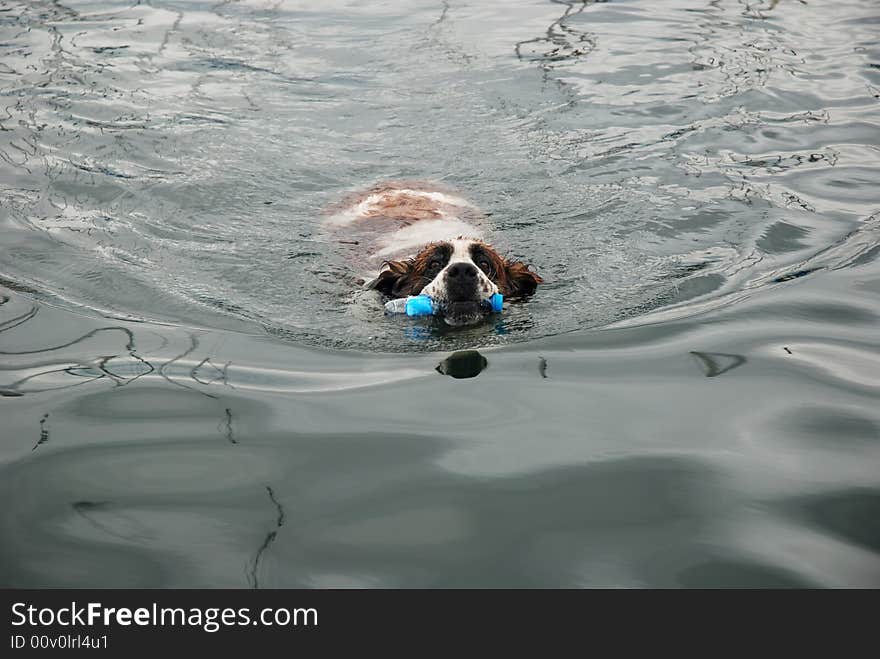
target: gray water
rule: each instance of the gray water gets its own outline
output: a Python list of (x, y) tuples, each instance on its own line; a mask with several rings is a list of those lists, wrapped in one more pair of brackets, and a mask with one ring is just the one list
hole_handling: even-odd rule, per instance
[[(880, 7), (872, 0), (547, 2), (543, 0), (342, 2), (25, 2), (6, 0), (0, 14), (0, 586), (196, 587), (628, 586), (880, 586)], [(387, 178), (436, 179), (456, 188), (490, 214), (494, 242), (507, 254), (530, 261), (547, 281), (530, 302), (509, 305), (495, 323), (454, 331), (382, 315), (380, 299), (355, 285), (336, 246), (322, 238), (320, 212), (346, 193)]]

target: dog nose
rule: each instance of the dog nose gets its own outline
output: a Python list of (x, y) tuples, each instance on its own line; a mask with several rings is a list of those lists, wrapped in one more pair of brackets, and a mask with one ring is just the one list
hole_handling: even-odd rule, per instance
[(447, 271), (447, 277), (450, 279), (455, 279), (463, 281), (477, 278), (477, 269), (473, 264), (465, 262), (460, 263), (456, 263), (450, 266)]

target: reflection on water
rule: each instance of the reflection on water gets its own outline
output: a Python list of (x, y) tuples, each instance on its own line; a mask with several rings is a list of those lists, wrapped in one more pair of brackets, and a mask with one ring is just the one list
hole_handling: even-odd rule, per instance
[(695, 351), (690, 352), (699, 362), (705, 371), (706, 377), (716, 377), (742, 365), (747, 361), (746, 357), (740, 355), (720, 353), (707, 353)]
[(43, 444), (49, 440), (49, 431), (46, 424), (49, 414), (45, 413), (40, 420), (40, 434), (39, 439), (34, 446), (32, 450), (36, 450), (39, 446)]
[(467, 477), (438, 467), (435, 458), (450, 448), (448, 440), (434, 436), (323, 435), (312, 438), (290, 432), (265, 435), (249, 450), (185, 439), (127, 447), (111, 444), (58, 451), (4, 470), (0, 488), (7, 503), (0, 528), (4, 537), (1, 579), (8, 585), (195, 586), (504, 586), (508, 585), (813, 586), (844, 574), (867, 585), (877, 564), (876, 489), (815, 498), (798, 504), (783, 498), (769, 506), (794, 519), (805, 518), (805, 540), (841, 562), (823, 576), (783, 552), (757, 552), (724, 530), (745, 510), (748, 494), (731, 492), (724, 476), (701, 460), (671, 456), (620, 458), (487, 479)]
[[(877, 104), (880, 93), (875, 3), (687, 2), (415, 2), (357, 6), (251, 0), (219, 4), (66, 0), (58, 3), (6, 2), (0, 20), (0, 397), (0, 585), (185, 587), (380, 586), (880, 586), (880, 349), (880, 217)], [(548, 282), (529, 303), (508, 305), (494, 323), (461, 329), (384, 316), (378, 297), (357, 287), (342, 256), (316, 228), (320, 210), (350, 190), (384, 178), (435, 178), (460, 189), (489, 213), (496, 244), (510, 256), (534, 263)]]
[[(260, 337), (123, 322), (90, 330), (99, 321), (42, 305), (30, 321), (1, 334), (3, 386), (22, 394), (5, 399), (0, 490), (0, 583), (18, 586), (510, 586), (877, 586), (880, 562), (876, 523), (878, 429), (877, 382), (850, 378), (834, 368), (837, 357), (825, 335), (835, 320), (765, 315), (773, 334), (755, 333), (748, 304), (709, 324), (672, 326), (667, 336), (640, 328), (569, 336), (518, 350), (462, 351), (445, 356), (441, 368), (463, 379), (437, 378), (435, 355), (359, 355), (306, 350)], [(31, 303), (12, 293), (5, 312), (15, 318)], [(704, 376), (725, 372), (716, 386), (706, 387)], [(811, 360), (794, 360), (804, 346), (812, 346)], [(742, 354), (749, 366), (729, 376)]]
[[(371, 585), (634, 585), (645, 583), (679, 586), (679, 574), (728, 558), (730, 550), (708, 547), (698, 540), (722, 519), (736, 501), (721, 495), (719, 477), (699, 462), (675, 458), (629, 458), (486, 480), (463, 477), (432, 466), (431, 457), (445, 450), (445, 439), (428, 437), (341, 435), (309, 438), (290, 433), (264, 437), (256, 449), (236, 456), (220, 444), (208, 449), (183, 440), (163, 445), (142, 444), (122, 453), (113, 445), (52, 453), (3, 474), (0, 489), (12, 504), (3, 519), (3, 565), (16, 564), (16, 571), (2, 573), (4, 583), (16, 585), (75, 584), (84, 574), (101, 586), (233, 585), (266, 586)], [(809, 580), (790, 575), (790, 585), (811, 585)], [(723, 585), (739, 585), (734, 570)], [(337, 475), (315, 469), (334, 464)], [(90, 498), (70, 503), (73, 492)], [(257, 484), (261, 478), (271, 479), (272, 487)]]
[(250, 584), (255, 589), (259, 588), (259, 575), (260, 561), (275, 539), (284, 522), (284, 511), (280, 503), (276, 500), (275, 495), (271, 487), (267, 486), (266, 490), (270, 500), (277, 510), (277, 518), (275, 522), (275, 528), (267, 533), (266, 537), (254, 557), (252, 565), (248, 575)]
[(457, 351), (448, 356), (437, 365), (436, 370), (440, 373), (458, 379), (475, 377), (488, 366), (488, 359), (476, 350)]

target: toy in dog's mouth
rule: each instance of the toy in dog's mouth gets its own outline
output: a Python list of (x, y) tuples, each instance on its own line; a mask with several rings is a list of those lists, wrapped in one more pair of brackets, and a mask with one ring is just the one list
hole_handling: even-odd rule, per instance
[(449, 326), (463, 326), (478, 323), (485, 319), (489, 314), (502, 312), (503, 306), (503, 296), (497, 293), (485, 300), (443, 301), (437, 301), (426, 295), (419, 295), (391, 300), (384, 305), (386, 314), (403, 313), (411, 317), (433, 315), (442, 318)]

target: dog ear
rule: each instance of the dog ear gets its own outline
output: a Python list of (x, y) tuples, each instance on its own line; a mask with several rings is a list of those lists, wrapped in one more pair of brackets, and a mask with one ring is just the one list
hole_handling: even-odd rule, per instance
[(529, 269), (529, 266), (519, 261), (513, 262), (509, 261), (505, 261), (504, 266), (504, 279), (501, 286), (503, 295), (510, 298), (525, 297), (534, 293), (538, 284), (543, 283), (543, 279), (535, 272)]
[(414, 265), (412, 260), (406, 261), (389, 261), (384, 264), (384, 269), (380, 272), (379, 276), (367, 285), (368, 288), (378, 290), (383, 294), (393, 298), (402, 297), (411, 294), (413, 267)]

